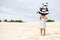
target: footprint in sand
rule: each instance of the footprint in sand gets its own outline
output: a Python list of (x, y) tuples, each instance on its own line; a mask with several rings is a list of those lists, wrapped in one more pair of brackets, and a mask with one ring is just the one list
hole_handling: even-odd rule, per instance
[(60, 33), (53, 33), (56, 34), (60, 34)]
[(17, 36), (20, 37), (22, 36)]
[(46, 36), (52, 35), (50, 34), (46, 34)]

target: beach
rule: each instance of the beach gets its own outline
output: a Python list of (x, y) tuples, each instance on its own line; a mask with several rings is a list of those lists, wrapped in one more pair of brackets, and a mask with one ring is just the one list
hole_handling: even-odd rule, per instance
[(0, 22), (0, 40), (60, 40), (60, 22), (47, 22), (46, 25), (46, 35), (45, 36), (41, 36), (40, 33), (40, 31), (38, 27), (40, 24), (39, 22), (35, 22), (23, 23), (17, 23), (9, 22), (11, 23), (7, 22)]

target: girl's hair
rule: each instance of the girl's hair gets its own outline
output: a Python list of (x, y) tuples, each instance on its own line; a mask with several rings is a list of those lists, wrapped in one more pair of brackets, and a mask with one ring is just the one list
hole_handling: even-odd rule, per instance
[(40, 14), (44, 16), (46, 15), (44, 14)]

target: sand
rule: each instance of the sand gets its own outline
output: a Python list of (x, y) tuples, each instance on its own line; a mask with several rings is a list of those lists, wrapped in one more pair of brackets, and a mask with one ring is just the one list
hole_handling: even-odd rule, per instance
[(0, 40), (60, 40), (60, 22), (50, 22), (46, 23), (46, 35), (45, 36), (41, 36), (40, 33), (40, 29), (39, 31), (38, 26), (41, 25), (37, 22), (23, 23), (13, 23), (1, 22), (0, 25)]

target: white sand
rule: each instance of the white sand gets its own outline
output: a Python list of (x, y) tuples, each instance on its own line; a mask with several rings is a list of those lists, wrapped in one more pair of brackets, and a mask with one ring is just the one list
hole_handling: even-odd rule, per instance
[(51, 22), (47, 23), (46, 30), (47, 28), (46, 35), (47, 36), (41, 36), (38, 28), (39, 24), (40, 23), (32, 23), (34, 22), (30, 23), (6, 23), (2, 22), (1, 24), (0, 22), (0, 40), (60, 40), (60, 22)]

